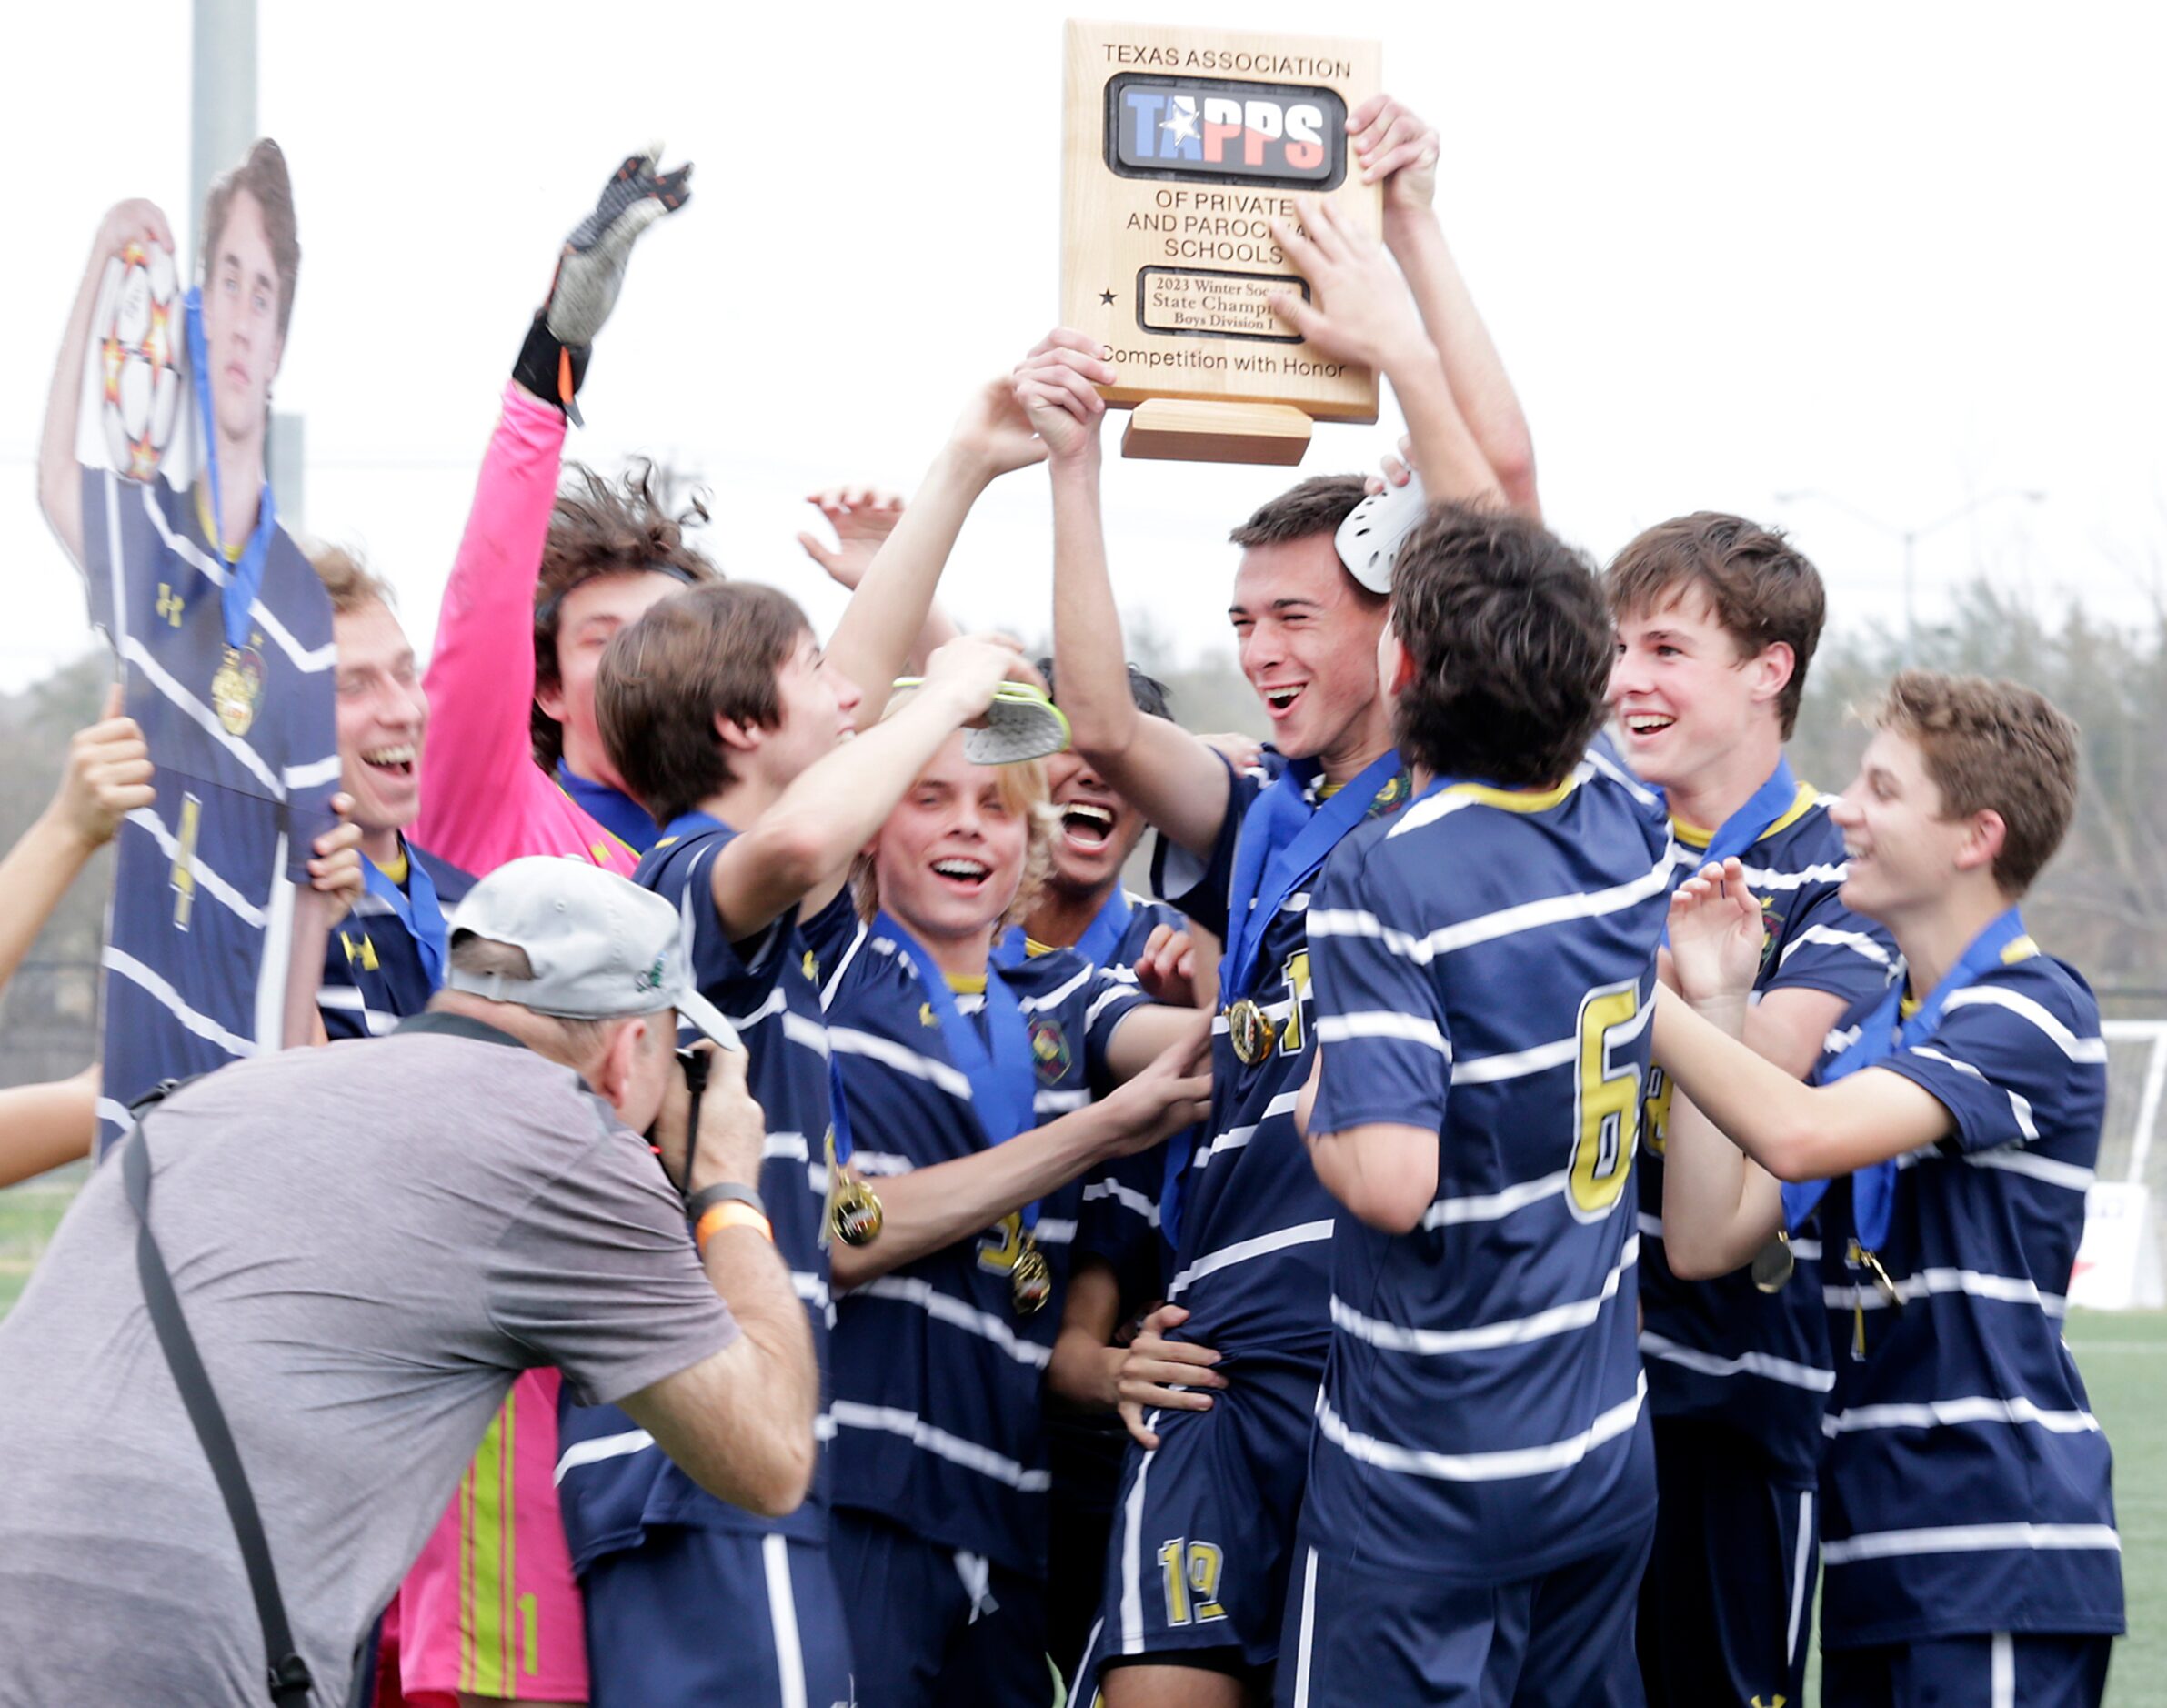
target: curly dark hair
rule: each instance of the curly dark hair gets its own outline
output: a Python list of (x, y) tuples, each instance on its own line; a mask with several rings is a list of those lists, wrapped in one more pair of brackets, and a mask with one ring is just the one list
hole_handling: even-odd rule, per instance
[(1437, 773), (1522, 789), (1556, 784), (1571, 772), (1601, 722), (1614, 645), (1611, 619), (1590, 561), (1535, 522), (1515, 513), (1440, 502), (1408, 537), (1398, 554), (1392, 593), (1392, 629), (1412, 662), (1412, 677), (1394, 697), (1395, 732), (1406, 757)]
[[(567, 594), (585, 582), (613, 574), (659, 572), (695, 585), (723, 580), (721, 572), (684, 538), (687, 529), (707, 522), (709, 513), (697, 490), (674, 513), (663, 494), (671, 483), (653, 461), (640, 459), (617, 481), (579, 464), (568, 465), (552, 512), (536, 589), (534, 650), (537, 689), (557, 687), (561, 682), (557, 644), (560, 610)], [(535, 762), (554, 774), (562, 754), (562, 727), (541, 710), (538, 702), (530, 707), (530, 734)]]

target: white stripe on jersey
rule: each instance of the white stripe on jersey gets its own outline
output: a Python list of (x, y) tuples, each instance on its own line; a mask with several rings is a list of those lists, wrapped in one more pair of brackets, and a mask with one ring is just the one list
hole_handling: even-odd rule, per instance
[(188, 1005), (175, 988), (158, 973), (123, 950), (107, 944), (101, 955), (102, 965), (139, 987), (169, 1011), (187, 1030), (239, 1058), (257, 1054), (257, 1043), (240, 1037)]
[(936, 1321), (990, 1341), (1017, 1361), (1041, 1371), (1048, 1366), (1051, 1349), (1018, 1337), (1008, 1324), (994, 1315), (937, 1291), (922, 1279), (888, 1274), (848, 1290), (851, 1297), (884, 1298), (917, 1307)]
[(781, 1532), (771, 1532), (762, 1539), (763, 1569), (778, 1674), (780, 1708), (808, 1708), (804, 1660), (789, 1567), (789, 1541)]
[(402, 1018), (396, 1014), (367, 1008), (362, 990), (356, 987), (334, 984), (324, 984), (319, 987), (317, 1006), (322, 1009), (359, 1015), (365, 1030), (371, 1037), (383, 1036), (396, 1029)]
[(1809, 1600), (1809, 1570), (1816, 1535), (1814, 1513), (1815, 1491), (1809, 1489), (1801, 1492), (1791, 1580), (1788, 1599), (1788, 1614), (1785, 1655), (1795, 1664), (1800, 1655), (1799, 1639), (1802, 1617)]
[[(251, 604), (250, 618), (275, 641), (301, 672), (314, 674), (334, 668), (337, 660), (336, 641), (314, 649), (305, 649), (259, 597)], [(222, 589), (229, 579), (226, 566), (214, 556), (206, 553), (184, 536), (173, 532), (147, 482), (142, 488), (144, 508), (168, 550), (193, 567)]]
[(913, 1171), (915, 1165), (911, 1160), (898, 1153), (884, 1153), (855, 1149), (849, 1160), (849, 1166), (864, 1176), (898, 1176)]
[[(1516, 1184), (1497, 1193), (1438, 1199), (1425, 1211), (1421, 1223), (1425, 1230), (1480, 1221), (1497, 1221), (1532, 1205), (1563, 1194), (1570, 1181), (1570, 1170)], [(1638, 1219), (1643, 1224), (1654, 1219), (1642, 1217)], [(1660, 1222), (1655, 1229), (1660, 1237)]]
[[(1146, 1482), (1157, 1448), (1144, 1450), (1124, 1511), (1122, 1583), (1119, 1610), (1120, 1623), (1120, 1653), (1133, 1655), (1142, 1652), (1141, 1531), (1144, 1510)], [(1155, 1432), (1159, 1412), (1155, 1410), (1144, 1418), (1146, 1430)]]
[(1587, 752), (1580, 767), (1576, 769), (1576, 777), (1599, 772), (1622, 787), (1637, 800), (1646, 807), (1660, 807), (1662, 801), (1628, 771), (1611, 760), (1598, 749), (1590, 748)]
[[(1520, 1050), (1480, 1057), (1462, 1058), (1454, 1063), (1451, 1082), (1455, 1085), (1490, 1083), (1544, 1071), (1575, 1061), (1581, 1047), (1580, 1038), (1573, 1036)], [(1612, 1045), (1620, 1045), (1636, 1040), (1652, 1018), (1654, 1004), (1652, 995), (1638, 1010), (1632, 1021), (1605, 1035)]]
[[(201, 859), (201, 855), (191, 853), (188, 867), (197, 885), (219, 900), (230, 912), (253, 929), (263, 930), (268, 924), (267, 915), (235, 889)], [(177, 863), (182, 856), (179, 843), (152, 808), (136, 809), (125, 815), (125, 821), (145, 830), (153, 838), (168, 861)]]
[(1041, 1120), (1082, 1109), (1092, 1100), (1089, 1088), (1053, 1090), (1040, 1090), (1034, 1092), (1033, 1113)]
[(137, 666), (153, 687), (179, 711), (200, 728), (259, 780), (274, 799), (284, 802), (287, 790), (256, 750), (228, 734), (216, 714), (159, 664), (139, 639), (129, 634), (120, 643), (121, 655)]
[(852, 1028), (831, 1026), (826, 1030), (830, 1048), (844, 1053), (860, 1056), (931, 1084), (967, 1103), (972, 1100), (968, 1079), (955, 1068), (877, 1035)]
[(1074, 1241), (1078, 1224), (1075, 1219), (1042, 1217), (1032, 1231), (1033, 1236), (1040, 1244), (1068, 1244)]
[(2102, 1064), (2108, 1060), (2104, 1040), (2097, 1035), (2079, 1038), (2035, 1000), (2020, 992), (1994, 985), (1972, 984), (1954, 992), (1944, 1004), (1944, 1012), (1972, 1005), (1985, 1004), (2001, 1008), (2030, 1022), (2047, 1038), (2072, 1062)]
[(835, 1326), (836, 1311), (828, 1278), (818, 1273), (793, 1271), (790, 1274), (793, 1288), (801, 1302), (818, 1309), (830, 1330)]
[(1081, 1195), (1085, 1203), (1109, 1198), (1132, 1212), (1143, 1218), (1154, 1228), (1160, 1226), (1160, 1213), (1159, 1204), (1144, 1193), (1116, 1179), (1109, 1178), (1087, 1184)]
[(1020, 996), (1017, 998), (1017, 1006), (1022, 1012), (1029, 1013), (1059, 1006), (1089, 980), (1096, 970), (1087, 963), (1066, 982), (1051, 990), (1036, 996)]
[[(257, 959), (255, 1012), (256, 1034), (259, 1050), (279, 1050), (286, 1045), (285, 1001), (291, 967), (293, 924), (296, 890), (295, 885), (281, 876), (274, 878), (268, 900), (268, 918)], [(284, 875), (288, 865), (289, 841), (287, 831), (281, 828), (274, 844), (272, 872)]]
[(1086, 1009), (1083, 1024), (1087, 1033), (1095, 1026), (1104, 1010), (1110, 1005), (1142, 994), (1132, 972), (1126, 969), (1104, 970), (1116, 987), (1102, 991)]
[(1927, 1528), (1865, 1533), (1847, 1539), (1823, 1541), (1821, 1552), (1824, 1566), (1841, 1566), (1862, 1561), (1926, 1554), (2010, 1551), (2121, 1551), (2120, 1538), (2112, 1526), (2101, 1524), (2040, 1524), (2015, 1522)]
[(2013, 1633), (2001, 1632), (1990, 1634), (1990, 1696), (1988, 1708), (2017, 1708)]
[(586, 1465), (631, 1454), (656, 1445), (654, 1439), (648, 1432), (637, 1429), (575, 1442), (562, 1451), (554, 1471), (553, 1482), (559, 1486), (569, 1472)]
[(1629, 1238), (1597, 1295), (1555, 1305), (1524, 1317), (1452, 1330), (1426, 1329), (1382, 1321), (1367, 1316), (1334, 1294), (1330, 1306), (1333, 1323), (1354, 1338), (1383, 1351), (1428, 1357), (1514, 1346), (1590, 1327), (1599, 1321), (1606, 1306), (1616, 1299), (1623, 1273), (1636, 1264), (1638, 1235)]
[[(1985, 1084), (1993, 1083), (1976, 1067), (1924, 1044), (1911, 1046), (1908, 1053), (1941, 1062)], [(2030, 1102), (2020, 1094), (2005, 1088), (1996, 1088), (2003, 1090), (2011, 1104), (2013, 1118), (2026, 1140), (2035, 1140), (2039, 1135)]]
[(1317, 1552), (1313, 1547), (1307, 1550), (1301, 1594), (1293, 1708), (1309, 1708), (1312, 1656), (1315, 1594), (1318, 1562)]
[[(1934, 1268), (1922, 1271), (1894, 1283), (1899, 1304), (1934, 1293), (1958, 1293), (2001, 1302), (2035, 1305), (2051, 1319), (2066, 1315), (2066, 1297), (2042, 1292), (2032, 1280), (1951, 1268)], [(1824, 1304), (1831, 1310), (1884, 1309), (1888, 1302), (1876, 1284), (1823, 1286)]]
[(1579, 1463), (1597, 1448), (1632, 1430), (1643, 1408), (1647, 1384), (1644, 1371), (1638, 1378), (1634, 1396), (1599, 1414), (1588, 1429), (1561, 1441), (1535, 1447), (1447, 1455), (1381, 1441), (1348, 1426), (1320, 1391), (1317, 1410), (1318, 1432), (1358, 1461), (1389, 1471), (1452, 1482), (1501, 1481), (1556, 1472)]
[(1300, 1095), (1298, 1090), (1277, 1095), (1268, 1102), (1258, 1121), (1230, 1128), (1212, 1140), (1209, 1145), (1196, 1156), (1191, 1167), (1199, 1169), (1207, 1168), (1215, 1156), (1244, 1148), (1249, 1144), (1262, 1121), (1279, 1116), (1293, 1114)]
[(1667, 892), (1671, 868), (1667, 855), (1641, 877), (1604, 889), (1550, 896), (1442, 927), (1419, 938), (1383, 925), (1374, 914), (1363, 909), (1312, 909), (1308, 917), (1309, 936), (1365, 937), (1377, 939), (1388, 951), (1426, 966), (1440, 955), (1547, 926), (1598, 917), (1620, 911)]
[(1897, 1428), (1928, 1428), (1981, 1422), (2033, 1423), (2053, 1433), (2071, 1434), (2099, 1432), (2101, 1426), (2091, 1412), (2045, 1411), (2028, 1399), (1979, 1395), (1920, 1403), (1884, 1403), (1852, 1408), (1826, 1415), (1822, 1421), (1823, 1432), (1830, 1437), (1858, 1431)]
[(1779, 970), (1801, 949), (1811, 943), (1847, 949), (1885, 968), (1891, 964), (1891, 958), (1886, 949), (1869, 935), (1817, 924), (1809, 927), (1785, 947), (1778, 961)]
[(316, 761), (288, 766), (283, 769), (282, 779), (288, 790), (305, 790), (339, 780), (342, 770), (341, 758), (335, 752)]
[(1167, 1291), (1169, 1302), (1195, 1281), (1229, 1267), (1298, 1245), (1331, 1240), (1335, 1222), (1329, 1218), (1288, 1227), (1237, 1242), (1203, 1255), (1174, 1277)]
[(1394, 1039), (1425, 1045), (1450, 1060), (1453, 1053), (1450, 1043), (1431, 1020), (1389, 1010), (1365, 1010), (1319, 1018), (1315, 1028), (1316, 1037), (1319, 1044), (1368, 1037)]
[(1016, 1461), (925, 1422), (917, 1413), (901, 1408), (870, 1405), (838, 1399), (831, 1407), (838, 1427), (874, 1430), (901, 1436), (921, 1450), (1027, 1493), (1050, 1490), (1050, 1472), (1028, 1470)]
[(1644, 1329), (1638, 1339), (1643, 1353), (1707, 1376), (1727, 1378), (1741, 1374), (1760, 1377), (1807, 1391), (1824, 1393), (1833, 1391), (1835, 1371), (1800, 1363), (1766, 1353), (1750, 1351), (1730, 1359), (1687, 1346)]
[(2093, 1170), (2032, 1153), (2014, 1145), (1964, 1155), (1964, 1160), (1969, 1166), (2003, 1170), (2075, 1191), (2088, 1192), (2095, 1179)]

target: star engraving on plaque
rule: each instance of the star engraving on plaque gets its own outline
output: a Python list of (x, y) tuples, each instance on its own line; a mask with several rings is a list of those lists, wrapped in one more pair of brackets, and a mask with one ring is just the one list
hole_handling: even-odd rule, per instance
[(1112, 305), (1116, 299), (1116, 295), (1110, 288), (1100, 292), (1100, 299), (1103, 305)]
[(1198, 113), (1194, 98), (1189, 96), (1175, 96), (1170, 105), (1169, 117), (1161, 122), (1161, 128), (1170, 131), (1177, 141), (1197, 137)]

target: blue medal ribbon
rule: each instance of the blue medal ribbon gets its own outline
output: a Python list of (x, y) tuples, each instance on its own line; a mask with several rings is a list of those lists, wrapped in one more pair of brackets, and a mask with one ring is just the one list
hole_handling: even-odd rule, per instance
[(366, 891), (385, 902), (398, 919), (416, 946), (432, 990), (442, 989), (446, 966), (447, 929), (433, 879), (409, 846), (405, 848), (407, 860), (407, 883), (404, 890), (371, 859), (363, 859)]
[[(1721, 864), (1732, 857), (1741, 857), (1781, 818), (1796, 799), (1799, 788), (1785, 759), (1780, 757), (1773, 771), (1747, 801), (1725, 819), (1688, 875), (1693, 875), (1710, 863)], [(1669, 944), (1667, 918), (1662, 929), (1662, 942)]]
[[(271, 541), (277, 530), (276, 506), (267, 478), (259, 497), (257, 523), (237, 562), (229, 566), (220, 601), (226, 648), (238, 654), (248, 647), (252, 610), (261, 587)], [(211, 493), (212, 544), (224, 558), (222, 495), (208, 370), (207, 341), (204, 331), (200, 287), (191, 287), (186, 296), (186, 329), (195, 389), (204, 441), (204, 459)]]
[[(637, 854), (645, 854), (663, 833), (657, 830), (654, 820), (638, 803), (618, 789), (579, 775), (560, 759), (557, 771), (557, 781), (569, 798), (608, 832)], [(707, 826), (721, 828), (718, 823), (704, 814), (689, 814)]]
[[(990, 960), (987, 966), (983, 1033), (961, 1015), (946, 977), (925, 949), (885, 909), (876, 915), (871, 929), (890, 939), (923, 990), (954, 1066), (964, 1074), (970, 1086), (972, 1111), (991, 1146), (1033, 1128), (1037, 1077), (1027, 1021), (1017, 998)], [(1021, 1211), (1022, 1226), (1035, 1229), (1040, 1208), (1036, 1200)]]
[[(2009, 945), (2026, 933), (2018, 909), (2012, 908), (1999, 916), (1981, 931), (1908, 1020), (1900, 1019), (1904, 985), (1896, 983), (1861, 1023), (1859, 1038), (1837, 1056), (1817, 1080), (1823, 1086), (1877, 1064), (1934, 1031), (1951, 998), (2000, 963)], [(1854, 1237), (1865, 1251), (1878, 1251), (1888, 1238), (1898, 1169), (1893, 1159), (1851, 1172)], [(1825, 1180), (1781, 1185), (1786, 1226), (1794, 1229), (1817, 1207), (1831, 1182)]]
[[(1240, 826), (1229, 888), (1227, 947), (1219, 969), (1219, 1002), (1222, 1009), (1249, 994), (1265, 934), (1289, 896), (1313, 877), (1339, 841), (1366, 819), (1379, 794), (1402, 773), (1402, 762), (1397, 750), (1387, 750), (1325, 802), (1312, 807), (1307, 791), (1322, 769), (1315, 760), (1295, 760), (1248, 806)], [(1162, 1232), (1169, 1244), (1178, 1243), (1181, 1182), (1193, 1152), (1195, 1129), (1186, 1129), (1168, 1140), (1160, 1201)]]
[[(1094, 966), (1103, 968), (1115, 964), (1113, 959), (1129, 927), (1133, 909), (1126, 893), (1118, 882), (1086, 929), (1066, 951)], [(1029, 958), (1028, 935), (1021, 926), (1011, 927), (995, 945), (992, 959), (995, 966), (1008, 970), (1022, 964)]]

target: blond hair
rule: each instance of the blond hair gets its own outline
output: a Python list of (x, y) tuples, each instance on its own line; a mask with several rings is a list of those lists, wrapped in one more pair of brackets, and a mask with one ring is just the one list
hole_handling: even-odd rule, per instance
[[(1059, 820), (1050, 803), (1050, 789), (1043, 760), (1030, 760), (982, 769), (995, 770), (1001, 800), (1008, 809), (1025, 820), (1027, 839), (1023, 869), (1015, 897), (994, 925), (997, 935), (1026, 918), (1052, 873), (1052, 840)], [(870, 853), (861, 853), (853, 864), (850, 880), (856, 909), (862, 921), (869, 923), (880, 908), (875, 859)], [(886, 722), (917, 692), (912, 688), (892, 694), (879, 721)]]
[(389, 609), (396, 607), (393, 591), (388, 583), (370, 570), (357, 551), (335, 544), (313, 542), (304, 547), (304, 554), (327, 590), (335, 615), (349, 615), (372, 604), (381, 604)]

